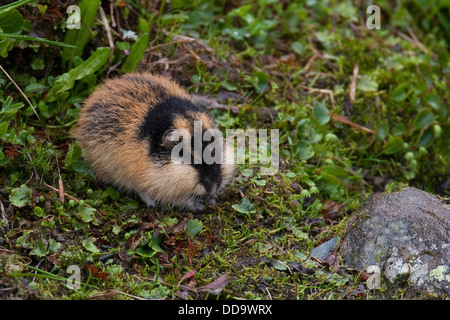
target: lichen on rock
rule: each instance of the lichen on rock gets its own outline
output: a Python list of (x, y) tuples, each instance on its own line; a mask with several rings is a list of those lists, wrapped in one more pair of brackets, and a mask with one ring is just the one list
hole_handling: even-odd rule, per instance
[(397, 192), (379, 194), (371, 197), (349, 222), (347, 232), (343, 239), (340, 249), (340, 253), (345, 264), (361, 270), (372, 265), (379, 266), (384, 277), (392, 283), (408, 283), (431, 294), (450, 296), (450, 207), (435, 196), (423, 191), (413, 188), (407, 188)]

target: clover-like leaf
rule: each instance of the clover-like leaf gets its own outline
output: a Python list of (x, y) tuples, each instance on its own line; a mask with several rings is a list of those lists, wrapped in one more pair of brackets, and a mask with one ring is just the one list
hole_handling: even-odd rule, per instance
[(28, 187), (25, 185), (21, 185), (20, 187), (13, 189), (9, 197), (9, 200), (14, 206), (19, 207), (23, 207), (28, 204), (31, 204), (32, 200), (31, 199), (31, 195), (32, 189)]

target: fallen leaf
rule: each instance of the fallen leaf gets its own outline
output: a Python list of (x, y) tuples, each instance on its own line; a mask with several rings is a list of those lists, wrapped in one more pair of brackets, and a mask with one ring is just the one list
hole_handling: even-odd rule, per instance
[(91, 271), (89, 272), (96, 278), (106, 280), (109, 275), (109, 273), (105, 272), (99, 272), (97, 267), (93, 265), (84, 265), (84, 269), (87, 271)]
[(339, 259), (333, 254), (329, 254), (323, 261), (328, 267), (334, 271), (338, 271), (337, 270), (339, 267)]
[(323, 215), (325, 221), (329, 223), (331, 223), (338, 218), (339, 218), (340, 214), (340, 209), (346, 204), (344, 203), (340, 204), (331, 200), (329, 200), (323, 207), (321, 210), (321, 214)]
[(179, 289), (176, 293), (181, 299), (186, 300), (190, 297), (189, 294), (189, 292), (187, 291), (183, 291), (185, 290), (181, 291)]
[(210, 294), (214, 295), (219, 295), (225, 287), (229, 282), (229, 278), (227, 274), (225, 273), (210, 283), (200, 288), (200, 291), (212, 293)]
[(84, 268), (86, 271), (90, 271), (93, 276), (96, 276), (98, 273), (98, 268), (96, 266), (92, 265), (84, 265)]
[(227, 105), (218, 103), (215, 99), (210, 97), (196, 94), (192, 94), (192, 96), (196, 102), (206, 109), (220, 109), (229, 110), (233, 113), (235, 114), (239, 113), (239, 107), (232, 105)]
[(366, 298), (367, 294), (365, 290), (363, 285), (361, 283), (358, 285), (358, 289), (357, 289), (349, 294), (352, 296), (354, 296), (362, 298)]
[(176, 235), (180, 233), (185, 231), (186, 229), (186, 220), (184, 220), (175, 225), (171, 228), (170, 233)]
[(105, 272), (100, 272), (94, 277), (104, 280), (106, 280), (109, 275), (109, 273)]
[(359, 281), (364, 282), (372, 275), (368, 273), (363, 271), (364, 272), (361, 272), (358, 278)]
[(198, 297), (198, 292), (196, 288), (184, 285), (180, 285), (180, 290), (177, 291), (177, 294), (180, 298), (185, 299), (189, 299), (190, 297), (189, 292), (193, 293), (197, 296), (193, 299), (197, 299)]
[(300, 274), (311, 275), (315, 273), (316, 272), (312, 269), (307, 267), (304, 267), (301, 263), (297, 261), (292, 261), (294, 262), (290, 262), (289, 265), (293, 270), (300, 273)]

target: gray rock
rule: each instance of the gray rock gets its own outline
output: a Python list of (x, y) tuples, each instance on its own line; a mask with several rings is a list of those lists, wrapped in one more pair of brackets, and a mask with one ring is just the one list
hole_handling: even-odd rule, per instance
[(392, 283), (403, 283), (408, 282), (420, 290), (433, 294), (450, 296), (450, 206), (445, 204), (435, 196), (414, 188), (406, 188), (401, 191), (388, 194), (381, 194), (371, 197), (349, 222), (347, 232), (343, 240), (339, 251), (343, 261), (346, 265), (361, 270), (367, 267), (375, 265), (379, 267), (384, 277)]
[(339, 242), (339, 237), (334, 237), (311, 250), (310, 254), (314, 257), (318, 259), (323, 260), (330, 254), (328, 253), (335, 251), (338, 246)]

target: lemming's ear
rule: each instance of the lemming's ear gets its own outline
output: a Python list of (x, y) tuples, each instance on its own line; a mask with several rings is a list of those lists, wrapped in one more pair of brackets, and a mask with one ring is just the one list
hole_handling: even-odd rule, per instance
[(162, 141), (162, 146), (170, 151), (171, 160), (175, 164), (182, 164), (180, 163), (188, 164), (192, 164), (191, 153), (191, 135), (188, 130), (180, 129), (171, 129), (166, 132), (163, 136)]
[(162, 146), (168, 149), (171, 149), (176, 145), (184, 141), (190, 141), (191, 136), (188, 130), (182, 129), (168, 129), (164, 134), (162, 138), (161, 145)]

